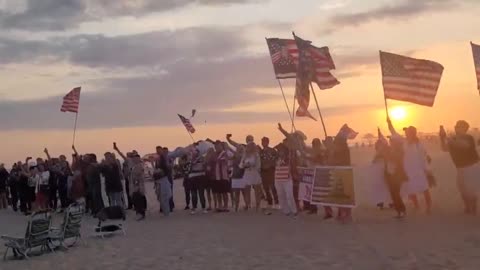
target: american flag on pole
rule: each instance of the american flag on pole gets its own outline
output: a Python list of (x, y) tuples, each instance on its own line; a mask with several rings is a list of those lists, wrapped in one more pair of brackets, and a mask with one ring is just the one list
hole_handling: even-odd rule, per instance
[(61, 108), (61, 112), (69, 112), (78, 113), (79, 107), (80, 97), (81, 87), (77, 87), (73, 89), (68, 93), (68, 94), (64, 96), (63, 101)]
[(294, 40), (289, 39), (270, 38), (266, 39), (275, 73), (277, 79), (296, 78), (296, 62), (298, 59), (298, 51), (297, 46)]
[(329, 47), (323, 47), (319, 48), (311, 45), (308, 52), (312, 58), (313, 64), (315, 71), (315, 73), (312, 80), (317, 84), (319, 88), (323, 90), (332, 88), (340, 83), (330, 72), (330, 71), (335, 69), (335, 65), (329, 51)]
[(344, 124), (341, 128), (338, 133), (338, 136), (340, 136), (348, 140), (352, 140), (356, 138), (357, 137), (359, 133), (355, 131), (346, 124)]
[(195, 129), (192, 124), (190, 120), (183, 116), (179, 114), (178, 115), (178, 116), (185, 127), (189, 133), (195, 133), (196, 130)]
[[(277, 79), (296, 78), (297, 72), (297, 67), (299, 63), (299, 52), (296, 41), (290, 39), (268, 38), (267, 43), (275, 73)], [(335, 65), (329, 51), (329, 47), (323, 47), (319, 48), (312, 45), (311, 46), (309, 41), (305, 49), (306, 56), (312, 61), (313, 68), (315, 72), (312, 77), (312, 81), (316, 82), (320, 89), (329, 89), (340, 83), (329, 71), (335, 69)]]
[(477, 88), (480, 92), (480, 45), (475, 44), (471, 42), (472, 49), (474, 61), (475, 68), (476, 72), (477, 84)]
[(311, 42), (302, 39), (294, 35), (297, 46), (299, 52), (297, 69), (296, 84), (295, 96), (298, 102), (299, 106), (297, 110), (296, 115), (300, 117), (309, 117), (316, 120), (310, 113), (308, 109), (310, 98), (310, 84), (313, 78), (314, 74), (314, 68), (312, 59), (308, 52)]
[(380, 51), (380, 59), (382, 70), (384, 92), (385, 98), (390, 99), (404, 101), (426, 106), (433, 106), (444, 68), (441, 64), (432, 61), (417, 59)]
[(315, 173), (312, 192), (311, 203), (314, 204), (328, 206), (353, 207), (355, 206), (355, 194), (353, 176), (353, 169), (349, 167), (324, 166), (315, 168)]

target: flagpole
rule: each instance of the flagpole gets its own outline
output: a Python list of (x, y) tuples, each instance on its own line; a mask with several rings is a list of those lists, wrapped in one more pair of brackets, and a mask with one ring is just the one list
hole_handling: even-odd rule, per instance
[[(283, 98), (287, 109), (288, 114), (292, 124), (292, 130), (295, 130), (294, 120), (294, 116), (292, 118), (292, 115), (290, 111), (290, 109), (288, 105), (284, 91), (280, 79), (276, 78), (282, 93)], [(265, 36), (265, 39), (268, 46), (268, 40)], [(273, 64), (273, 59), (272, 61), (272, 66)], [(274, 68), (274, 72), (275, 74), (275, 70)], [(294, 113), (292, 114), (294, 115)]]
[(188, 133), (193, 143), (195, 143), (195, 140), (193, 136), (190, 131), (187, 130)]
[[(296, 112), (295, 113), (296, 101), (296, 91), (297, 91), (295, 87), (295, 89), (293, 101), (293, 109), (292, 113), (293, 121), (295, 120)], [(293, 132), (295, 127), (292, 124), (292, 129), (291, 129)], [(294, 37), (295, 40), (295, 34), (292, 30), (292, 33)]]
[(323, 118), (318, 102), (313, 86), (311, 82), (310, 83), (310, 88), (314, 97), (314, 98), (316, 105), (321, 121), (325, 136), (325, 140), (328, 137), (326, 127)]
[(384, 100), (385, 108), (387, 119), (389, 119), (389, 115), (388, 108), (387, 100), (384, 92)]
[(76, 133), (77, 125), (78, 113), (77, 111), (75, 115), (74, 127), (73, 136), (73, 140), (72, 144), (73, 146), (75, 145)]
[[(292, 118), (292, 120), (293, 122), (291, 123), (294, 123), (296, 114), (295, 110), (296, 104), (296, 95), (295, 93), (293, 100)], [(294, 125), (292, 124), (292, 125), (291, 131), (293, 131), (291, 132), (296, 131), (296, 129)]]
[[(384, 94), (384, 102), (385, 108), (387, 119), (389, 119), (389, 115), (388, 108), (387, 99), (385, 93), (385, 88), (383, 92)], [(380, 61), (382, 64), (382, 52), (380, 49), (379, 53), (380, 57)], [(382, 81), (383, 79), (384, 74), (383, 69), (383, 68), (381, 68), (382, 76)], [(382, 82), (383, 84), (383, 81)]]
[(281, 90), (282, 94), (289, 116), (290, 119), (292, 124), (292, 129), (295, 129), (294, 120), (294, 118), (293, 118), (289, 107), (286, 98), (280, 79), (277, 78), (277, 81)]

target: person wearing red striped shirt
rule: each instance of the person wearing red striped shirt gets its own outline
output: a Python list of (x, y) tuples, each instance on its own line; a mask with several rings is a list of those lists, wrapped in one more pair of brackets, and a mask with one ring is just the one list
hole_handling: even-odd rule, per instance
[(296, 218), (298, 214), (296, 203), (294, 196), (292, 175), (290, 163), (289, 159), (290, 151), (284, 142), (279, 145), (275, 147), (278, 151), (278, 158), (276, 163), (275, 172), (275, 187), (277, 191), (280, 206), (283, 213), (288, 216), (292, 216)]
[(228, 161), (229, 157), (224, 145), (221, 141), (215, 141), (216, 158), (215, 169), (216, 178), (215, 176), (214, 193), (217, 208), (215, 212), (229, 212), (228, 207), (228, 195), (230, 191), (230, 186), (228, 168)]

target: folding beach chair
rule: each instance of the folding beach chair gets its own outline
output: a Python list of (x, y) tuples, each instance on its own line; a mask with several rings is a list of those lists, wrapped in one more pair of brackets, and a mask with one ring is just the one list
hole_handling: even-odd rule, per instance
[(104, 238), (104, 237), (113, 235), (119, 233), (126, 235), (126, 231), (125, 230), (124, 225), (126, 218), (126, 214), (124, 209), (120, 206), (110, 206), (112, 207), (107, 207), (103, 209), (97, 214), (98, 222), (97, 226), (93, 229), (95, 230), (94, 235), (100, 237)]
[(1, 239), (5, 241), (6, 250), (4, 256), (5, 261), (9, 250), (12, 249), (14, 256), (17, 257), (20, 255), (20, 257), (28, 259), (29, 252), (34, 248), (40, 247), (42, 252), (48, 250), (53, 251), (49, 246), (49, 236), (51, 228), (51, 213), (48, 211), (40, 211), (32, 214), (28, 223), (25, 236), (24, 238), (11, 237), (7, 236), (1, 236)]
[(59, 247), (68, 248), (74, 246), (81, 237), (81, 225), (84, 214), (84, 204), (74, 203), (69, 206), (65, 211), (63, 221), (60, 228), (52, 228), (50, 234), (49, 239), (51, 244), (55, 247)]

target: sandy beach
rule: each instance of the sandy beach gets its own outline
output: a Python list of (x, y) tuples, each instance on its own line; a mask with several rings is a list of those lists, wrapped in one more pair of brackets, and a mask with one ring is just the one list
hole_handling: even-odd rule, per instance
[[(20, 261), (14, 260), (0, 263), (0, 269), (33, 269), (37, 270), (58, 269), (172, 269), (322, 269), (352, 269), (369, 270), (384, 269), (388, 270), (405, 269), (480, 269), (480, 217), (464, 217), (461, 201), (455, 186), (455, 170), (448, 156), (429, 146), (433, 161), (433, 168), (439, 184), (433, 191), (434, 208), (432, 215), (428, 216), (421, 211), (415, 213), (410, 206), (407, 218), (401, 221), (392, 218), (395, 214), (389, 210), (378, 210), (370, 203), (366, 167), (372, 156), (372, 148), (351, 149), (355, 166), (355, 181), (358, 206), (354, 211), (354, 224), (342, 225), (333, 220), (323, 221), (321, 213), (317, 216), (302, 215), (296, 220), (284, 216), (277, 210), (272, 217), (253, 212), (246, 212), (222, 214), (198, 214), (194, 216), (183, 210), (184, 198), (181, 181), (175, 181), (175, 200), (178, 207), (171, 217), (165, 218), (158, 213), (158, 204), (155, 200), (151, 184), (147, 185), (149, 207), (146, 221), (137, 223), (133, 212), (128, 212), (127, 236), (118, 236), (106, 239), (92, 238), (95, 220), (87, 217), (83, 225), (85, 245), (80, 244), (66, 252), (60, 251)], [(24, 232), (27, 218), (9, 210), (0, 212), (0, 234), (21, 236)], [(59, 223), (60, 215), (54, 221)], [(0, 251), (3, 255), (3, 243)]]

